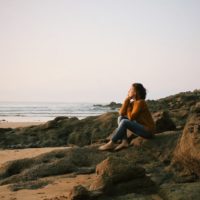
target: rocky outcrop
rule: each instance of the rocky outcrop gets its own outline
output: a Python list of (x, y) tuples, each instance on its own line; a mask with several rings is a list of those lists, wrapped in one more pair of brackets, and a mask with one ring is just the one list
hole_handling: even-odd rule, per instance
[(70, 173), (81, 174), (94, 173), (95, 171), (96, 164), (100, 162), (108, 156), (108, 152), (101, 152), (100, 154), (96, 147), (90, 147), (78, 148), (75, 147), (67, 149), (61, 150), (57, 150), (47, 153), (40, 155), (34, 158), (28, 158), (11, 161), (6, 163), (0, 167), (0, 185), (19, 182), (19, 180), (24, 181), (29, 181), (38, 179), (44, 177), (55, 175), (60, 175)]
[(177, 128), (179, 129), (183, 129), (187, 119), (191, 106), (195, 105), (199, 100), (200, 102), (200, 90), (194, 90), (193, 92), (189, 91), (187, 92), (183, 92), (173, 95), (163, 98), (156, 100), (147, 100), (147, 103), (149, 107), (151, 112), (154, 113), (159, 111), (164, 110), (168, 112), (170, 117), (176, 125)]
[(99, 116), (90, 117), (80, 120), (74, 117), (73, 118), (63, 117), (58, 117), (53, 120), (49, 121), (46, 123), (38, 126), (34, 126), (22, 128), (12, 129), (0, 129), (0, 148), (25, 148), (59, 146), (66, 146), (71, 144), (75, 144), (81, 146), (88, 145), (94, 143), (100, 139), (106, 138), (109, 134), (113, 132), (117, 125), (117, 113), (106, 113)]
[[(12, 131), (12, 128), (0, 128), (0, 134), (6, 133), (7, 132)], [(0, 135), (0, 137), (1, 137), (1, 136)]]
[(121, 103), (111, 102), (110, 103), (106, 105), (99, 104), (95, 104), (92, 106), (97, 107), (105, 107), (103, 108), (107, 107), (113, 110), (115, 110), (116, 108), (116, 110), (120, 108), (122, 105)]
[(117, 157), (108, 157), (108, 158), (97, 165), (96, 170), (97, 177), (96, 178), (90, 187), (90, 190), (99, 190), (106, 194), (113, 195), (125, 194), (130, 193), (147, 193), (154, 192), (156, 191), (156, 187), (154, 183), (150, 178), (145, 175), (145, 170), (141, 167), (136, 166), (134, 163), (129, 160)]
[(180, 166), (184, 168), (190, 172), (190, 173), (194, 173), (200, 176), (200, 102), (193, 107), (192, 108), (186, 124), (184, 128), (183, 133), (180, 139), (174, 152), (174, 156), (173, 161), (174, 165)]
[(157, 192), (158, 188), (154, 182), (150, 178), (146, 176), (144, 168), (136, 166), (136, 165), (133, 161), (123, 158), (115, 156), (109, 156), (104, 160), (96, 166), (96, 173), (97, 175), (93, 182), (88, 189), (81, 185), (77, 185), (70, 191), (69, 196), (69, 200), (83, 200), (81, 199), (87, 200), (96, 199), (100, 200), (107, 199), (112, 196), (115, 196), (115, 198), (120, 195), (126, 195), (130, 193), (141, 194), (146, 195), (151, 194)]
[(16, 160), (8, 162), (1, 166), (0, 171), (0, 185), (10, 184), (12, 186), (20, 180), (22, 185), (27, 182), (33, 183), (41, 178), (59, 175), (76, 176), (83, 174), (92, 173), (92, 177), (96, 175), (91, 185), (75, 186), (70, 194), (69, 199), (121, 200), (128, 199), (154, 200), (157, 199), (175, 200), (182, 199), (191, 199), (198, 200), (200, 192), (199, 188), (200, 164), (200, 102), (200, 91), (182, 93), (155, 101), (148, 101), (150, 109), (154, 114), (158, 134), (153, 138), (148, 140), (138, 137), (132, 140), (132, 145), (128, 148), (118, 152), (106, 152), (98, 151), (99, 143), (113, 132), (117, 126), (117, 121), (118, 113), (107, 113), (99, 116), (89, 117), (79, 121), (77, 118), (59, 117), (42, 125), (25, 128), (11, 129), (0, 129), (0, 148), (19, 148), (53, 146), (61, 146), (73, 144), (81, 146), (87, 145), (89, 146), (81, 147), (74, 146), (68, 149), (55, 151), (31, 158)]
[[(66, 146), (72, 144), (80, 146), (89, 145), (99, 141), (103, 140), (109, 136), (117, 128), (117, 122), (118, 112), (110, 112), (99, 116), (88, 117), (84, 119), (80, 120), (75, 117), (70, 118), (66, 117), (58, 117), (42, 125), (23, 128), (11, 129), (0, 129), (0, 148), (28, 148), (37, 147)], [(155, 120), (158, 133), (165, 131), (174, 130), (176, 126), (177, 130), (182, 130), (186, 122), (191, 106), (195, 105), (200, 99), (200, 91), (198, 90), (191, 92), (187, 92), (181, 93), (157, 100), (146, 100), (150, 110), (153, 114)], [(110, 106), (120, 105), (111, 102)]]
[[(74, 147), (62, 150), (58, 150), (41, 155), (34, 158), (15, 160), (4, 164), (0, 169), (0, 185), (4, 185), (7, 184), (12, 185), (21, 181), (27, 185), (29, 181), (39, 180), (43, 180), (43, 177), (50, 177), (60, 175), (78, 176), (80, 174), (93, 173), (93, 178), (92, 183), (89, 187), (85, 185), (73, 188), (70, 198), (79, 199), (79, 198), (99, 200), (106, 200), (141, 199), (147, 200), (164, 199), (173, 199), (177, 195), (184, 199), (182, 194), (183, 188), (182, 186), (188, 186), (187, 192), (191, 192), (195, 190), (192, 194), (194, 200), (198, 199), (197, 197), (198, 193), (196, 184), (191, 183), (191, 185), (187, 182), (196, 181), (193, 177), (188, 177), (184, 180), (180, 181), (180, 178), (178, 184), (174, 182), (174, 176), (173, 171), (168, 171), (176, 144), (178, 139), (182, 133), (181, 131), (169, 131), (158, 134), (152, 139), (148, 140), (144, 140), (140, 143), (139, 147), (133, 146), (118, 152), (103, 152), (98, 150), (98, 144), (85, 147)], [(189, 200), (189, 195), (184, 194)], [(139, 137), (135, 139), (135, 141), (139, 140)], [(181, 183), (182, 187), (178, 187)], [(113, 197), (112, 195), (118, 195)]]
[(156, 127), (156, 133), (160, 133), (162, 132), (174, 130), (176, 129), (176, 125), (175, 124), (170, 117), (168, 112), (166, 111), (160, 111), (155, 113), (154, 112), (153, 117)]
[(88, 200), (90, 198), (90, 194), (88, 190), (84, 187), (82, 185), (78, 185), (76, 186), (70, 191), (68, 199), (71, 200)]
[[(134, 146), (118, 152), (103, 152), (98, 150), (98, 145), (92, 145), (84, 147), (74, 147), (66, 149), (53, 151), (33, 158), (29, 158), (11, 161), (4, 164), (0, 169), (0, 185), (12, 183), (15, 183), (19, 180), (24, 181), (28, 181), (35, 180), (39, 178), (46, 177), (54, 175), (60, 175), (69, 173), (80, 174), (94, 173), (96, 165), (114, 154), (117, 158), (112, 159), (112, 161), (108, 160), (108, 163), (111, 163), (112, 166), (116, 165), (115, 170), (115, 175), (117, 172), (121, 173), (128, 177), (130, 176), (135, 177), (137, 176), (136, 171), (142, 176), (144, 175), (144, 168), (148, 173), (155, 174), (164, 174), (158, 171), (157, 167), (161, 168), (159, 163), (164, 164), (162, 167), (169, 165), (170, 163), (172, 153), (176, 145), (177, 139), (180, 134), (180, 131), (176, 132), (167, 132), (159, 134), (152, 140), (148, 140), (143, 143), (138, 147)], [(104, 162), (96, 168), (99, 175), (104, 173), (108, 173), (111, 168), (106, 172), (103, 171), (104, 163), (106, 169), (106, 162)], [(119, 158), (123, 158), (126, 159), (122, 162)], [(122, 177), (122, 181), (126, 178)]]

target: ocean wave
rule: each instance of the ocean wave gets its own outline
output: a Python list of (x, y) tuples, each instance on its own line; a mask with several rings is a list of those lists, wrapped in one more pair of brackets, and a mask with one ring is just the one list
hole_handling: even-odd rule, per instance
[(65, 116), (70, 117), (85, 118), (85, 117), (98, 115), (111, 111), (109, 108), (99, 107), (92, 106), (95, 104), (89, 103), (47, 103), (45, 104), (44, 102), (40, 103), (29, 103), (31, 102), (26, 103), (22, 102), (23, 103), (9, 103), (4, 103), (0, 103), (0, 119), (1, 121), (2, 119), (1, 118), (12, 119), (10, 118), (17, 119), (21, 119), (25, 120), (25, 119), (29, 120), (34, 119), (32, 120), (41, 119), (50, 119), (54, 118), (58, 116)]

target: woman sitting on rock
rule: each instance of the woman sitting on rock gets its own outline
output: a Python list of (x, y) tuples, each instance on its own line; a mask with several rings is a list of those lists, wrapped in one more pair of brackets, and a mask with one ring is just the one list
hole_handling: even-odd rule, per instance
[[(146, 95), (146, 90), (141, 83), (135, 83), (130, 86), (132, 87), (128, 90), (128, 95), (126, 98), (119, 111), (118, 124), (118, 126), (114, 135), (110, 141), (106, 144), (99, 147), (99, 150), (109, 150), (113, 149), (118, 150), (125, 148), (129, 146), (127, 138), (127, 129), (128, 129), (134, 133), (135, 135), (140, 136), (144, 138), (150, 138), (154, 135), (155, 125), (152, 116), (145, 101)], [(117, 144), (118, 140), (119, 140), (123, 141), (119, 144)]]

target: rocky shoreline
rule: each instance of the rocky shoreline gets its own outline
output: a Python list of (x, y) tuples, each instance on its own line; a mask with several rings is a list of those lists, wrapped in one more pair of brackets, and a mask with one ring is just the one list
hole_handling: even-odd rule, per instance
[(139, 137), (132, 139), (133, 146), (118, 152), (102, 152), (98, 150), (99, 145), (106, 141), (116, 128), (118, 113), (116, 112), (106, 113), (99, 116), (90, 117), (80, 120), (76, 118), (58, 117), (53, 120), (41, 125), (14, 129), (0, 129), (0, 148), (5, 149), (9, 149), (39, 147), (71, 146), (72, 148), (49, 152), (35, 157), (16, 160), (5, 163), (0, 169), (0, 186), (8, 185), (18, 188), (23, 188), (28, 185), (34, 185), (36, 181), (41, 181), (39, 185), (49, 184), (42, 182), (43, 178), (71, 175), (76, 176), (83, 174), (92, 174), (92, 182), (85, 184), (78, 184), (71, 189), (62, 197), (57, 197), (57, 200), (68, 199), (78, 200), (97, 199), (101, 200), (124, 199), (133, 200), (137, 199), (144, 200), (178, 200), (199, 199), (200, 191), (200, 182), (199, 182), (200, 170), (200, 90), (182, 93), (168, 97), (155, 101), (147, 101), (155, 121), (157, 133), (153, 139), (145, 140)]

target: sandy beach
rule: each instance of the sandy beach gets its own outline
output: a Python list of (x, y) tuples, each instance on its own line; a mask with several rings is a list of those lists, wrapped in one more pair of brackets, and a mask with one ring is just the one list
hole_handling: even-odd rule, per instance
[(36, 125), (44, 124), (46, 122), (12, 122), (4, 121), (0, 121), (0, 128), (13, 128), (26, 127)]
[[(74, 176), (73, 174), (68, 174), (66, 175), (58, 176), (54, 176), (40, 179), (40, 180), (49, 181), (50, 183), (44, 187), (42, 188), (32, 190), (30, 189), (24, 189), (16, 191), (11, 191), (9, 183), (8, 185), (6, 185), (0, 186), (0, 199), (3, 200), (27, 200), (27, 196), (29, 200), (63, 200), (67, 199), (68, 194), (69, 192), (73, 187), (73, 186), (81, 184), (86, 186), (90, 184), (95, 174), (83, 175)], [(5, 150), (0, 150), (0, 167), (3, 167), (2, 166), (5, 162), (18, 159), (35, 157), (35, 156), (55, 150), (69, 148), (67, 147), (57, 147), (55, 148), (35, 148), (27, 149)]]
[[(57, 197), (62, 200), (63, 198), (63, 200), (67, 198), (67, 191), (69, 191), (72, 187), (80, 182), (81, 184), (84, 183), (85, 177), (78, 177), (74, 179), (74, 177), (66, 176), (68, 177), (62, 176), (59, 176), (55, 177), (48, 177), (48, 181), (52, 182), (43, 188), (32, 190), (25, 189), (17, 191), (11, 191), (9, 187), (11, 187), (8, 185), (0, 186), (0, 199), (5, 200), (26, 200), (28, 195), (29, 200), (36, 200), (53, 199)], [(45, 153), (55, 150), (64, 149), (69, 148), (67, 147), (57, 147), (55, 148), (49, 147), (45, 148), (33, 148), (23, 149), (5, 150), (1, 150), (0, 148), (0, 168), (5, 163), (9, 161), (26, 158), (31, 158), (39, 155)], [(15, 128), (26, 127), (34, 125), (39, 125), (45, 123), (43, 122), (15, 122), (1, 121), (0, 124), (0, 128)]]
[(17, 191), (12, 192), (9, 188), (9, 185), (0, 186), (0, 199), (3, 200), (27, 200), (27, 196), (29, 200), (66, 200), (68, 196), (70, 190), (75, 186), (80, 184), (83, 185), (87, 186), (91, 184), (95, 174), (91, 174), (87, 175), (77, 175), (79, 176), (68, 175), (49, 177), (44, 180), (50, 181), (52, 182), (43, 188), (32, 190), (25, 189)]

